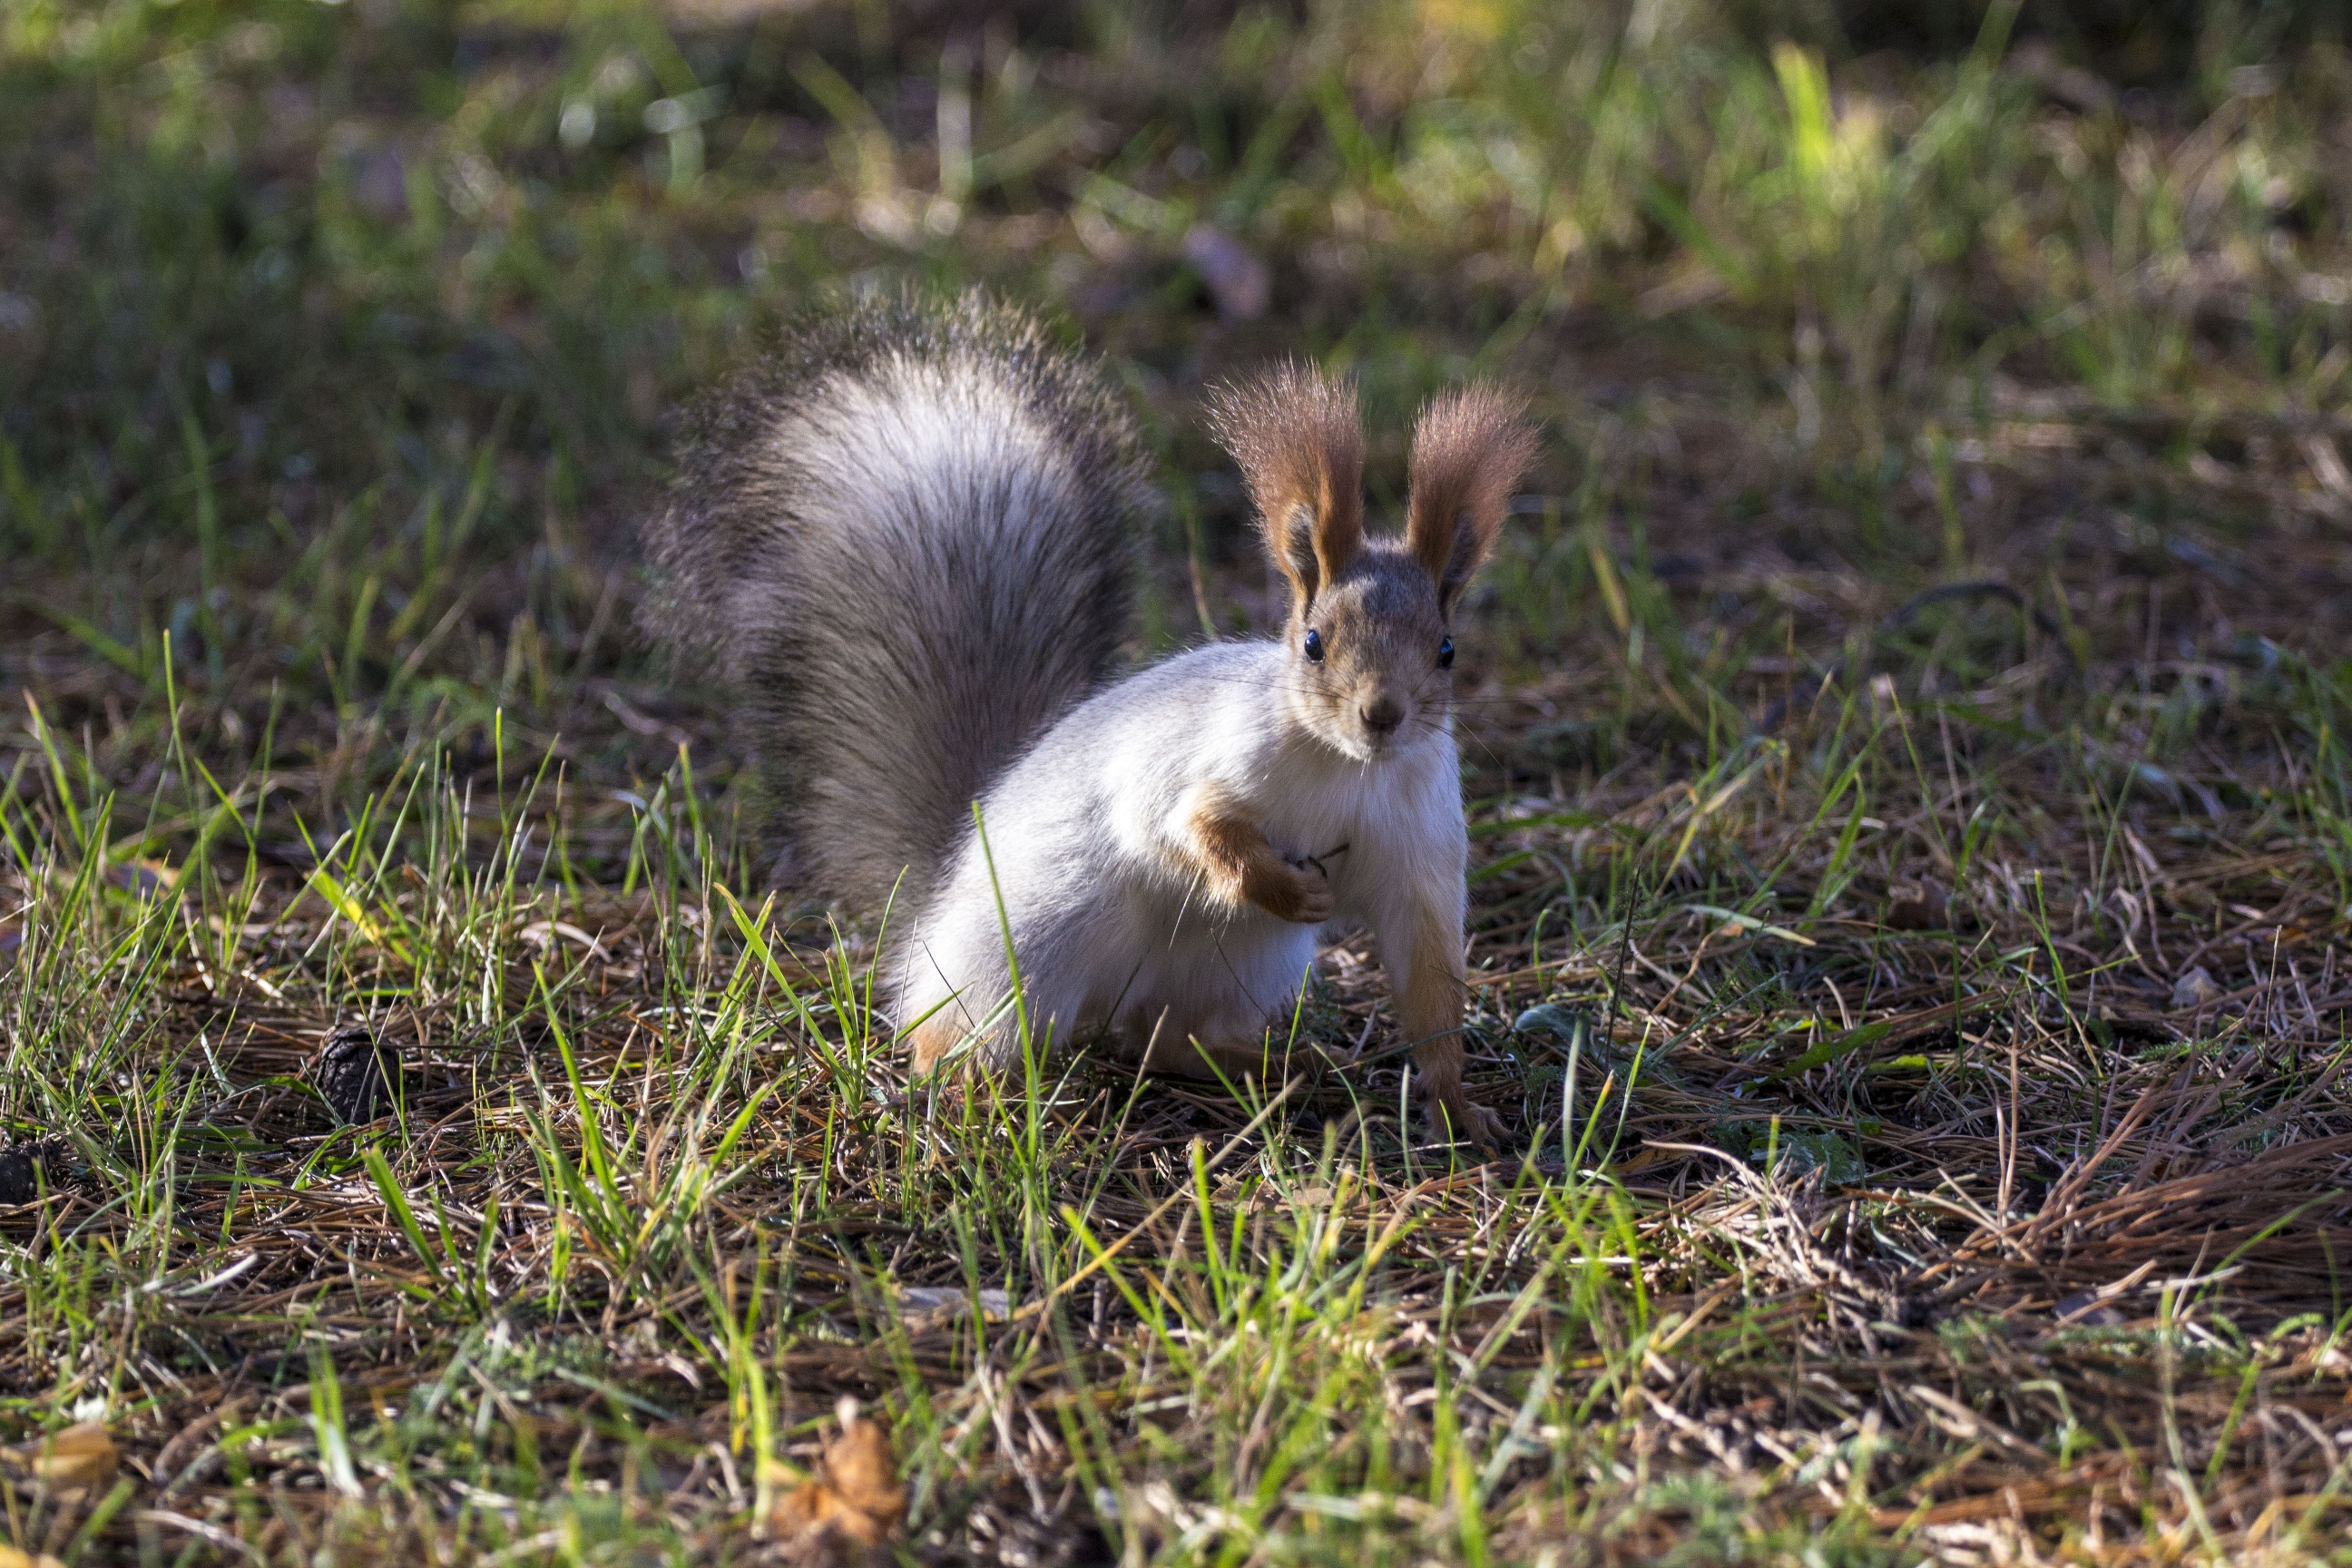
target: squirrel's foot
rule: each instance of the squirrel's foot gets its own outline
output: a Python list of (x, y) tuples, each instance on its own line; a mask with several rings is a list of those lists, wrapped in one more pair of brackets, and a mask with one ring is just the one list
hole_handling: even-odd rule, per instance
[(1450, 1095), (1433, 1096), (1427, 1103), (1427, 1114), (1432, 1135), (1440, 1142), (1469, 1142), (1482, 1155), (1492, 1157), (1497, 1153), (1506, 1131), (1496, 1112), (1473, 1102), (1458, 1089)]
[(919, 1078), (931, 1074), (961, 1041), (961, 1033), (944, 1016), (935, 1016), (914, 1026), (907, 1036), (912, 1075)]

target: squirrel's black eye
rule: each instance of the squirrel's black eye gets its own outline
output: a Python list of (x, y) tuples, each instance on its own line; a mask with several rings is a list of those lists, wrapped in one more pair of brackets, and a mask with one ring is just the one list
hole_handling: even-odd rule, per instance
[(1454, 661), (1454, 647), (1449, 637), (1442, 639), (1437, 657), (1437, 664), (1440, 668), (1450, 668)]
[(1324, 658), (1324, 641), (1318, 631), (1310, 627), (1305, 634), (1303, 645), (1306, 657), (1310, 662), (1320, 663)]

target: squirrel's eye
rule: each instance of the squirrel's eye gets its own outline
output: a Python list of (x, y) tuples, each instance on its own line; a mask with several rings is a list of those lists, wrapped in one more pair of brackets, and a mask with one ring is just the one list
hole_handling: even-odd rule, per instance
[(1437, 664), (1440, 668), (1450, 668), (1454, 661), (1454, 647), (1449, 637), (1442, 639), (1437, 657)]
[(1306, 656), (1310, 662), (1320, 663), (1324, 658), (1324, 641), (1318, 631), (1310, 627), (1305, 634), (1303, 646)]

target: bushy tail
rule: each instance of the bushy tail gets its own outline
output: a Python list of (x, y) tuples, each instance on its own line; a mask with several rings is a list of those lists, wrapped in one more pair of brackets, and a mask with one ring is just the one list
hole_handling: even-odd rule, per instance
[(905, 299), (869, 303), (808, 322), (690, 414), (671, 502), (646, 531), (661, 582), (656, 627), (676, 648), (712, 658), (740, 705), (735, 718), (771, 792), (782, 879), (808, 893), (870, 908), (910, 868), (919, 884), (939, 867), (975, 796), (1034, 735), (1108, 678), (1128, 625), (1133, 547), (1147, 489), (1133, 422), (1086, 363), (1055, 346), (1027, 313), (971, 294), (949, 304)]

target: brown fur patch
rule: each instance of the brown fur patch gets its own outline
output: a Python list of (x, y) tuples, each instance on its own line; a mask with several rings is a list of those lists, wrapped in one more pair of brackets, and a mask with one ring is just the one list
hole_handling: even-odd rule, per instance
[(1523, 402), (1488, 385), (1471, 385), (1436, 399), (1424, 407), (1416, 427), (1412, 454), (1406, 544), (1437, 584), (1441, 606), (1449, 612), (1457, 595), (1490, 552), (1505, 520), (1511, 490), (1539, 455), (1536, 431), (1525, 421)]
[(1216, 397), (1210, 415), (1213, 433), (1243, 469), (1269, 552), (1293, 585), (1297, 608), (1302, 609), (1343, 573), (1362, 546), (1361, 475), (1362, 438), (1352, 384), (1327, 377), (1302, 363), (1289, 363), (1246, 385), (1223, 389)]
[(1412, 1044), (1416, 1060), (1425, 1073), (1434, 1076), (1433, 1058), (1451, 1056), (1454, 1081), (1459, 1083), (1461, 1053), (1460, 1030), (1467, 1002), (1460, 933), (1433, 907), (1423, 910), (1417, 921), (1406, 973), (1393, 978), (1394, 1002), (1402, 1037)]
[(1230, 793), (1213, 784), (1199, 787), (1186, 819), (1187, 835), (1208, 890), (1224, 904), (1252, 904), (1280, 919), (1305, 923), (1318, 922), (1331, 914), (1332, 896), (1320, 872), (1288, 865), (1274, 848), (1256, 822)]
[(1470, 1101), (1463, 1089), (1464, 1050), (1461, 1030), (1467, 1003), (1460, 929), (1433, 904), (1420, 910), (1403, 973), (1391, 973), (1391, 993), (1402, 1037), (1411, 1043), (1420, 1090), (1433, 1128), (1442, 1136), (1467, 1138), (1482, 1147), (1492, 1148), (1500, 1127), (1492, 1112)]

